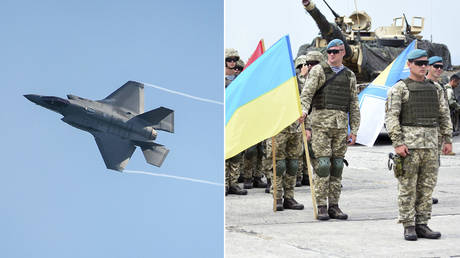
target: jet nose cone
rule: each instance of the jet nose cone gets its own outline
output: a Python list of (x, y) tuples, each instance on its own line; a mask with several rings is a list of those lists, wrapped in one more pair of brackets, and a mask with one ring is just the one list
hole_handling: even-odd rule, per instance
[(38, 103), (39, 99), (40, 101), (40, 96), (35, 94), (27, 94), (23, 96), (28, 99), (30, 101), (36, 103)]

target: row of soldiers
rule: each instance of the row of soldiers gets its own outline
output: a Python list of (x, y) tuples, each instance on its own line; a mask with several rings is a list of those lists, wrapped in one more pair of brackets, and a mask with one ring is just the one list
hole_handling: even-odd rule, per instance
[[(311, 144), (312, 164), (314, 171), (314, 188), (319, 220), (338, 219), (347, 220), (348, 216), (339, 207), (342, 174), (347, 146), (355, 143), (360, 120), (356, 83), (356, 78), (353, 72), (342, 64), (346, 52), (342, 40), (334, 39), (327, 46), (327, 61), (323, 60), (323, 55), (318, 52), (310, 52), (305, 56), (299, 56), (295, 63), (303, 113), (299, 120), (289, 126), (275, 137), (276, 149), (276, 170), (277, 180), (276, 209), (280, 211), (284, 209), (303, 209), (303, 205), (296, 202), (294, 198), (294, 188), (299, 171), (305, 171), (300, 164), (302, 151), (300, 123), (306, 123), (306, 137)], [(442, 87), (437, 82), (442, 71), (442, 59), (438, 57), (427, 58), (427, 51), (416, 49), (408, 54), (409, 78), (398, 82), (389, 92), (386, 107), (386, 126), (393, 143), (399, 164), (395, 166), (395, 175), (399, 183), (399, 221), (404, 227), (404, 239), (415, 240), (419, 237), (432, 238), (439, 238), (441, 234), (430, 229), (426, 224), (431, 216), (432, 193), (435, 185), (439, 166), (439, 156), (441, 151), (445, 154), (452, 153), (452, 125), (449, 112), (449, 87)], [(226, 194), (248, 194), (237, 186), (237, 175), (241, 160), (248, 161), (259, 155), (257, 150), (264, 154), (266, 164), (270, 164), (271, 141), (266, 141), (265, 147), (255, 147), (226, 161)], [(226, 71), (231, 68), (232, 58), (238, 57), (230, 55), (231, 49), (226, 54)], [(253, 182), (259, 187), (264, 184), (261, 180), (261, 174), (254, 174), (255, 178)], [(458, 83), (458, 75), (453, 75), (449, 84), (454, 89)], [(262, 159), (262, 168), (270, 184), (271, 171), (264, 168)]]

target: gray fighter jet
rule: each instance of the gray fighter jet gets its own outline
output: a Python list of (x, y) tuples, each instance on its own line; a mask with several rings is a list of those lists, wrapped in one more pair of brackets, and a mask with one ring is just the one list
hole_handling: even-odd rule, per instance
[(90, 133), (94, 136), (107, 168), (119, 171), (123, 171), (134, 151), (137, 146), (141, 147), (146, 161), (150, 164), (160, 167), (169, 151), (162, 145), (153, 142), (157, 136), (156, 129), (172, 133), (174, 132), (174, 110), (162, 107), (144, 113), (144, 85), (130, 80), (121, 87), (104, 99), (96, 101), (86, 99), (72, 95), (67, 95), (68, 99), (51, 96), (42, 96), (33, 94), (23, 95), (29, 100), (39, 105), (63, 115), (62, 121), (72, 126)]

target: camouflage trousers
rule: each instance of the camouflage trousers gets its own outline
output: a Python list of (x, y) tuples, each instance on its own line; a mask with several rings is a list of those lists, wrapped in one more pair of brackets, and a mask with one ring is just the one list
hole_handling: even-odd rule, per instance
[(263, 176), (262, 169), (262, 160), (263, 156), (262, 143), (253, 146), (247, 149), (244, 153), (243, 170), (242, 169), (243, 177), (246, 179), (251, 179), (255, 177), (261, 177)]
[(240, 154), (226, 160), (225, 163), (225, 186), (228, 187), (233, 186), (238, 184), (237, 180), (240, 175), (242, 156), (241, 152)]
[[(277, 172), (276, 171), (277, 178), (276, 182), (277, 192), (274, 198), (281, 199), (284, 195), (284, 198), (294, 198), (294, 189), (296, 181), (296, 176), (298, 168), (298, 159), (302, 150), (301, 143), (301, 139), (299, 133), (290, 133), (284, 130), (276, 136), (275, 139), (276, 149), (275, 153)], [(270, 151), (270, 158), (272, 154), (272, 146), (271, 139), (267, 141), (267, 147)], [(271, 160), (269, 161), (273, 164)]]
[(332, 172), (333, 167), (331, 166), (326, 176), (319, 176), (318, 172), (319, 170), (319, 158), (330, 158), (330, 163), (333, 164), (333, 160), (337, 158), (344, 158), (347, 148), (347, 136), (348, 132), (347, 128), (338, 129), (332, 128), (326, 128), (312, 127), (312, 138), (311, 138), (313, 154), (316, 158), (311, 160), (314, 172), (314, 183), (315, 195), (317, 206), (329, 205), (334, 204), (338, 204), (341, 192), (342, 171), (333, 173)]
[(404, 158), (403, 165), (403, 174), (397, 177), (398, 181), (398, 189), (399, 223), (403, 223), (404, 226), (412, 226), (416, 224), (426, 224), (431, 217), (432, 203), (432, 194), (437, 181), (438, 163), (438, 153), (437, 149), (410, 149), (410, 154)]
[(261, 169), (262, 173), (266, 176), (267, 179), (271, 179), (272, 177), (273, 163), (272, 154), (271, 147), (272, 149), (271, 138), (270, 138), (266, 140), (265, 141), (265, 150), (263, 155), (262, 156), (261, 165)]

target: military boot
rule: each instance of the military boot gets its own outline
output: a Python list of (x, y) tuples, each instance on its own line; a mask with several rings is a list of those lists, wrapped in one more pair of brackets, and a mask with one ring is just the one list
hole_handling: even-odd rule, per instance
[(264, 183), (261, 177), (254, 177), (254, 179), (253, 184), (254, 188), (264, 188), (268, 185), (265, 183)]
[(301, 183), (302, 185), (306, 185), (309, 186), (310, 184), (308, 174), (303, 174), (303, 179), (302, 177)]
[(432, 198), (432, 204), (437, 204), (438, 203), (438, 199), (433, 197)]
[(234, 185), (229, 187), (228, 194), (245, 195), (247, 195), (247, 190), (241, 189), (238, 185)]
[(243, 188), (246, 189), (252, 189), (253, 187), (253, 183), (251, 178), (247, 179), (244, 179), (244, 181)]
[(318, 209), (318, 214), (317, 219), (320, 220), (329, 220), (330, 218), (327, 211), (327, 207), (326, 205), (322, 205), (317, 207)]
[(284, 210), (283, 206), (283, 202), (282, 199), (277, 199), (276, 202), (276, 210), (278, 211), (282, 211)]
[(417, 240), (417, 236), (415, 228), (415, 226), (406, 226), (408, 227), (404, 227), (404, 239), (409, 241), (413, 241)]
[(291, 198), (285, 198), (284, 200), (283, 207), (286, 209), (302, 210), (304, 209), (304, 205), (297, 203), (297, 201), (295, 199)]
[(433, 231), (425, 224), (417, 224), (415, 227), (415, 229), (417, 237), (421, 238), (436, 239), (440, 238), (441, 237), (441, 233), (439, 232)]
[(296, 187), (301, 187), (302, 185), (301, 181), (301, 177), (297, 177), (296, 180), (295, 188)]
[(335, 219), (346, 220), (348, 217), (348, 215), (342, 212), (340, 208), (339, 209), (338, 204), (334, 204), (329, 206), (328, 213), (330, 218)]
[(267, 185), (266, 183), (265, 193), (270, 193), (271, 187), (271, 179), (267, 179)]
[(229, 187), (227, 186), (225, 186), (225, 196), (229, 195), (228, 194)]

